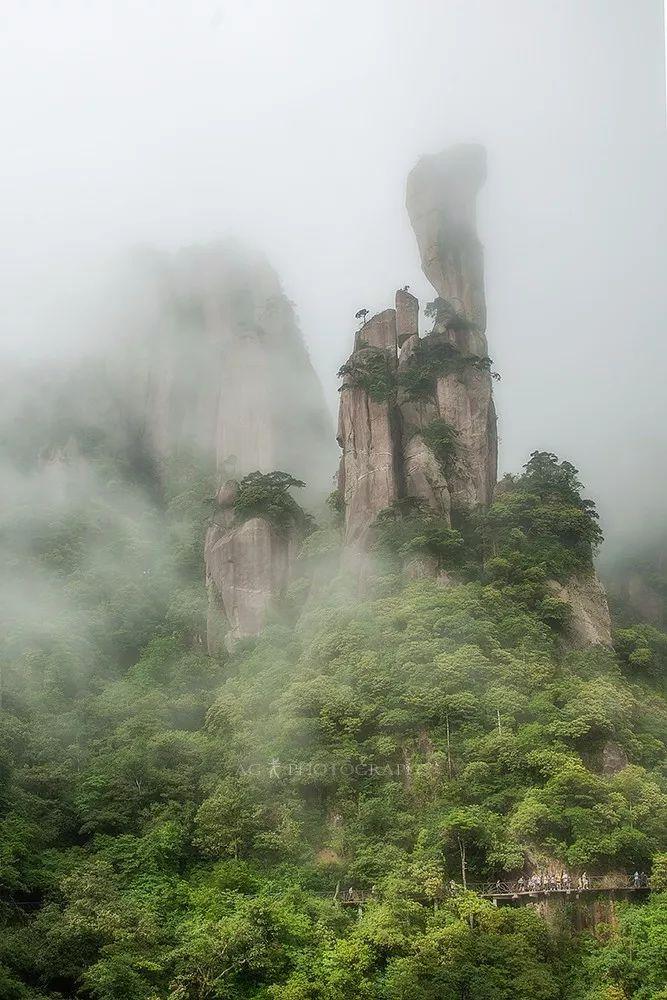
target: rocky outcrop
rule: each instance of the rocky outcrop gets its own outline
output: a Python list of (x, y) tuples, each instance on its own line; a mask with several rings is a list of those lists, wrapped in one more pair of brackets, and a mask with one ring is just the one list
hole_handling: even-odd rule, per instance
[[(476, 199), (486, 177), (486, 153), (480, 145), (460, 145), (421, 159), (408, 177), (406, 203), (419, 248), (423, 270), (437, 293), (434, 335), (445, 339), (465, 357), (487, 358), (483, 249), (476, 230)], [(497, 432), (490, 371), (471, 367), (461, 374), (438, 377), (436, 393), (439, 415), (457, 430), (459, 445), (458, 461), (449, 482), (450, 492), (454, 505), (466, 508), (491, 502), (497, 474)]]
[(205, 537), (204, 556), (209, 603), (207, 627), (209, 653), (215, 654), (224, 646), (231, 651), (239, 639), (258, 635), (265, 626), (269, 613), (279, 607), (292, 579), (295, 562), (300, 552), (305, 533), (305, 521), (294, 519), (278, 528), (268, 517), (258, 516), (240, 520), (236, 505), (239, 494), (239, 482), (230, 479), (222, 485), (216, 497), (214, 515)]
[(482, 146), (474, 144), (452, 146), (437, 155), (423, 156), (408, 176), (406, 205), (417, 240), (424, 272), (440, 298), (449, 303), (483, 335), (486, 328), (486, 312), (484, 288), (483, 249), (476, 231), (476, 202), (478, 193), (486, 180), (486, 153)]
[(239, 639), (257, 635), (265, 626), (268, 613), (277, 605), (289, 586), (295, 560), (298, 554), (301, 538), (296, 531), (280, 532), (264, 518), (252, 518), (239, 525), (213, 524), (208, 530), (205, 543), (205, 560), (209, 600), (208, 645), (210, 654), (218, 653), (221, 641), (231, 650)]
[(215, 528), (208, 532), (205, 549), (208, 582), (215, 587), (229, 627), (227, 642), (232, 644), (240, 638), (258, 634), (264, 626), (267, 613), (277, 594), (284, 592), (289, 577), (290, 549), (289, 541), (279, 535), (266, 520), (254, 518), (219, 535)]
[(397, 340), (399, 350), (408, 339), (418, 335), (419, 302), (417, 298), (405, 288), (396, 291), (395, 301)]
[(431, 509), (449, 521), (451, 512), (451, 501), (450, 488), (444, 471), (432, 452), (419, 433), (414, 433), (410, 436), (406, 435), (403, 447), (403, 468), (405, 496), (422, 501)]
[(570, 619), (566, 626), (566, 637), (574, 648), (583, 648), (590, 645), (612, 646), (611, 620), (606, 593), (596, 573), (592, 571), (591, 575), (571, 577), (564, 586), (553, 579), (548, 585), (551, 592), (557, 599), (569, 605), (570, 609)]
[(332, 430), (320, 383), (313, 369), (291, 305), (276, 274), (264, 258), (230, 242), (188, 248), (173, 255), (152, 254), (142, 265), (135, 298), (143, 303), (128, 320), (138, 328), (133, 340), (141, 345), (143, 356), (137, 359), (137, 367), (146, 374), (139, 391), (143, 399), (148, 435), (159, 457), (190, 456), (216, 466), (221, 476), (282, 469), (307, 481), (314, 492), (328, 490), (335, 456)]
[(452, 500), (459, 508), (468, 510), (479, 504), (486, 505), (491, 503), (497, 475), (497, 440), (496, 417), (492, 394), (492, 385), (489, 373), (470, 368), (459, 375), (446, 375), (438, 378), (436, 393), (439, 416), (456, 429), (458, 436), (458, 454), (449, 478), (449, 487)]
[[(497, 468), (496, 419), (486, 344), (482, 249), (474, 226), (476, 197), (485, 175), (485, 159), (482, 147), (457, 147), (435, 157), (426, 157), (413, 169), (408, 181), (407, 205), (421, 254), (423, 268), (437, 295), (433, 310), (433, 330), (423, 338), (419, 335), (419, 302), (406, 287), (396, 292), (395, 306), (370, 318), (355, 335), (355, 351), (343, 370), (348, 373), (342, 387), (338, 439), (343, 451), (339, 484), (346, 511), (346, 543), (362, 545), (379, 511), (404, 498), (419, 500), (448, 523), (453, 509), (468, 510), (492, 500)], [(381, 365), (377, 352), (383, 353), (393, 386), (380, 398), (369, 390), (373, 379), (349, 379), (350, 369), (363, 366), (371, 350), (376, 350), (375, 366)], [(445, 458), (433, 449), (434, 432), (449, 433), (455, 443), (455, 453)], [(430, 572), (420, 563), (418, 573)]]
[(397, 347), (397, 315), (395, 309), (388, 309), (376, 315), (362, 325), (355, 337), (355, 351), (368, 347), (373, 347), (386, 350), (395, 358)]
[[(338, 488), (345, 504), (345, 539), (348, 544), (363, 545), (370, 527), (381, 510), (390, 506), (401, 496), (400, 465), (400, 432), (395, 401), (395, 391), (391, 389), (386, 398), (378, 399), (352, 376), (347, 375), (342, 385), (337, 440), (343, 452), (339, 470)], [(363, 366), (367, 361), (385, 369), (388, 380), (394, 375), (396, 365), (394, 345), (394, 357), (389, 351), (379, 354), (370, 348), (363, 348), (353, 353), (347, 365)], [(372, 320), (365, 325), (375, 327)]]
[[(493, 375), (487, 349), (483, 249), (476, 230), (476, 199), (486, 176), (486, 157), (482, 146), (464, 145), (422, 158), (408, 176), (407, 207), (419, 248), (423, 270), (437, 294), (424, 312), (433, 320), (431, 332), (419, 336), (419, 303), (406, 287), (396, 292), (395, 308), (382, 311), (364, 323), (355, 335), (355, 350), (345, 366), (339, 414), (338, 442), (342, 450), (339, 487), (345, 510), (345, 540), (348, 551), (347, 565), (363, 579), (372, 560), (366, 551), (370, 529), (381, 511), (399, 502), (413, 500), (446, 524), (456, 527), (473, 508), (492, 504), (497, 480), (497, 422), (493, 396)], [(571, 646), (611, 645), (611, 623), (606, 595), (595, 572), (572, 578), (564, 585), (553, 580), (547, 584), (552, 594), (571, 608), (566, 637)], [(411, 579), (426, 577), (452, 581), (437, 558), (423, 552), (403, 563), (403, 574)]]
[(607, 740), (602, 748), (601, 757), (601, 765), (600, 769), (602, 774), (607, 777), (613, 776), (623, 770), (628, 766), (629, 762), (628, 756), (620, 745), (616, 742), (612, 740)]
[[(282, 470), (307, 482), (312, 500), (328, 492), (336, 451), (323, 395), (298, 328), (293, 307), (284, 294), (276, 273), (261, 256), (250, 253), (234, 243), (189, 248), (172, 256), (153, 255), (143, 275), (142, 292), (149, 288), (138, 340), (146, 351), (137, 368), (146, 372), (142, 395), (148, 439), (160, 459), (186, 458), (202, 468), (216, 469), (221, 479)], [(205, 563), (209, 596), (208, 643), (212, 653), (224, 642), (230, 649), (238, 639), (259, 634), (270, 610), (278, 604), (287, 587), (301, 539), (297, 530), (279, 531), (261, 516), (238, 524), (233, 515), (233, 488), (226, 486), (218, 497), (216, 514), (205, 541)]]

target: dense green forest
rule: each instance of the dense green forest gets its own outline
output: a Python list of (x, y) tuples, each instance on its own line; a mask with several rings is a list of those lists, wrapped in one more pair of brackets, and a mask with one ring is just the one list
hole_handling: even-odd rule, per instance
[[(48, 484), (25, 454), (8, 456), (16, 475), (0, 527), (6, 564), (0, 728), (0, 996), (4, 1000), (209, 1000), (614, 1000), (667, 999), (667, 891), (667, 703), (664, 686), (667, 636), (652, 626), (624, 622), (612, 648), (571, 649), (564, 638), (568, 607), (555, 599), (546, 581), (589, 573), (601, 535), (593, 504), (583, 498), (576, 469), (546, 452), (534, 453), (521, 475), (504, 480), (492, 508), (446, 526), (416, 506), (385, 511), (374, 529), (376, 568), (362, 601), (339, 572), (340, 504), (335, 496), (313, 519), (302, 519), (294, 479), (251, 476), (240, 490), (236, 518), (265, 513), (278, 524), (298, 516), (309, 531), (289, 595), (261, 636), (215, 658), (205, 654), (206, 591), (203, 580), (202, 542), (215, 488), (212, 475), (183, 458), (157, 470), (137, 440), (116, 442), (82, 430), (77, 441), (79, 460), (64, 472), (52, 462)], [(470, 886), (550, 864), (578, 872), (653, 872), (653, 893), (641, 904), (618, 903), (618, 923), (585, 933), (546, 924), (531, 907), (496, 908)], [(419, 551), (434, 555), (454, 577), (456, 586), (404, 579), (404, 558)], [(371, 893), (361, 910), (338, 902), (349, 886)], [(606, 774), (602, 756), (611, 744), (629, 763)]]

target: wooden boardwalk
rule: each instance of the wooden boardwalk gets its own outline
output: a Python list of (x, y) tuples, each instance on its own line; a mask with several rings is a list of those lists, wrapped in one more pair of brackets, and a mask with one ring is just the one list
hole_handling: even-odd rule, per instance
[[(606, 876), (593, 876), (588, 879), (585, 886), (572, 885), (568, 887), (556, 884), (545, 886), (530, 888), (524, 883), (510, 882), (470, 883), (467, 888), (484, 898), (494, 901), (496, 904), (555, 898), (576, 899), (600, 893), (611, 896), (629, 893), (647, 893), (652, 890), (649, 882), (637, 885), (631, 880), (623, 882), (617, 878)], [(363, 890), (352, 887), (334, 895), (334, 899), (343, 906), (359, 907), (370, 901), (380, 899), (379, 894), (371, 890)], [(457, 886), (455, 890), (441, 893), (430, 898), (435, 901), (446, 899), (456, 895), (457, 891), (462, 891), (462, 886)]]

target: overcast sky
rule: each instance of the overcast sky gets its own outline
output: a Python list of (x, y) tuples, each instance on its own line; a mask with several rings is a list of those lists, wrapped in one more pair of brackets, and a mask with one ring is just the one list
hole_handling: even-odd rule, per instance
[(617, 539), (630, 523), (656, 523), (664, 514), (667, 361), (665, 84), (662, 0), (89, 0), (3, 0), (0, 72), (3, 150), (0, 168), (3, 346), (25, 354), (57, 349), (69, 337), (66, 301), (93, 286), (111, 255), (136, 242), (172, 247), (234, 234), (263, 250), (283, 278), (333, 410), (337, 402), (335, 372), (351, 349), (355, 310), (391, 306), (395, 288), (408, 282), (424, 303), (434, 296), (420, 273), (417, 250), (404, 207), (405, 176), (420, 155), (464, 139), (484, 142), (489, 152), (489, 179), (480, 199), (479, 230), (486, 249), (489, 346), (503, 380), (498, 389), (502, 471), (518, 469), (533, 448), (551, 449), (573, 460), (602, 509), (608, 533)]

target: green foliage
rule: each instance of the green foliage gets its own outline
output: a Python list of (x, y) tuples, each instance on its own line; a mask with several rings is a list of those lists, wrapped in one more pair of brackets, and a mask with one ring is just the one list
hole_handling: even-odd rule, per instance
[(372, 400), (379, 403), (389, 400), (395, 390), (395, 375), (390, 365), (387, 353), (379, 348), (367, 347), (360, 351), (355, 352), (346, 364), (339, 369), (338, 377), (344, 379), (340, 391), (350, 388), (362, 388)]
[(424, 554), (435, 558), (440, 569), (460, 565), (463, 555), (463, 537), (458, 531), (451, 529), (443, 519), (434, 515), (426, 505), (409, 497), (380, 512), (373, 529), (373, 549), (390, 566), (397, 572), (405, 561), (416, 555)]
[(459, 444), (459, 433), (453, 425), (442, 419), (436, 419), (422, 429), (421, 434), (423, 439), (433, 453), (445, 473), (450, 473), (455, 466)]
[[(297, 997), (383, 997), (538, 996), (581, 1000), (577, 978), (599, 969), (601, 981), (639, 990), (656, 981), (653, 939), (643, 922), (633, 932), (646, 942), (646, 958), (631, 960), (622, 944), (624, 975), (618, 980), (611, 939), (588, 949), (571, 976), (565, 969), (562, 944), (530, 910), (496, 910), (469, 892), (434, 905), (450, 877), (460, 880), (462, 848), (469, 884), (522, 868), (526, 852), (578, 867), (648, 868), (650, 855), (666, 848), (667, 796), (655, 771), (665, 747), (648, 734), (643, 702), (609, 651), (554, 658), (550, 629), (497, 588), (471, 583), (447, 589), (422, 582), (375, 601), (312, 607), (295, 629), (272, 628), (221, 668), (174, 638), (155, 639), (127, 675), (59, 715), (58, 724), (23, 726), (6, 713), (0, 727), (0, 748), (5, 751), (4, 890), (42, 901), (18, 920), (8, 912), (1, 958), (8, 983), (38, 982), (45, 996), (80, 992), (101, 998), (206, 995)], [(590, 749), (610, 737), (643, 760), (606, 778), (589, 768)], [(334, 904), (335, 884), (378, 888), (359, 920)], [(664, 926), (656, 910), (654, 935)]]
[(462, 380), (468, 372), (490, 372), (492, 363), (490, 358), (464, 353), (448, 340), (436, 334), (432, 334), (418, 342), (408, 364), (398, 373), (398, 384), (404, 391), (408, 399), (415, 401), (423, 401), (435, 397), (437, 378), (450, 375)]
[(585, 998), (602, 998), (612, 1000), (627, 998), (638, 1000), (663, 1000), (667, 980), (667, 893), (655, 894), (645, 906), (635, 907), (627, 905), (620, 907), (620, 917), (618, 931), (610, 936), (607, 942), (587, 955), (583, 963), (582, 980), (588, 984), (596, 983), (595, 991), (584, 993)]
[(500, 589), (508, 596), (537, 614), (550, 626), (559, 629), (567, 623), (568, 608), (555, 598), (547, 581), (556, 580), (565, 583), (573, 576), (585, 577), (593, 573), (593, 556), (602, 539), (594, 502), (582, 498), (577, 470), (568, 462), (560, 462), (552, 453), (534, 452), (522, 476), (505, 478), (499, 486), (493, 503), (487, 510), (477, 510), (463, 522), (462, 528), (469, 554), (468, 572)]
[(654, 890), (662, 892), (667, 892), (667, 853), (662, 853), (654, 855), (651, 873), (651, 884)]
[(300, 507), (288, 491), (293, 487), (302, 488), (306, 484), (284, 472), (276, 471), (266, 474), (256, 471), (245, 476), (240, 482), (234, 504), (234, 511), (237, 522), (242, 523), (256, 517), (263, 518), (283, 532), (291, 527), (296, 527), (303, 531), (312, 530), (313, 524), (312, 518)]
[(614, 643), (616, 651), (629, 673), (635, 676), (648, 678), (654, 683), (664, 687), (667, 680), (667, 635), (650, 624), (640, 624), (630, 627), (616, 630), (614, 634)]
[(340, 490), (336, 489), (329, 494), (326, 501), (327, 506), (333, 515), (334, 523), (339, 526), (343, 523), (345, 512), (345, 503), (344, 498)]
[[(340, 576), (336, 525), (310, 534), (290, 596), (289, 615), (218, 661), (205, 655), (201, 548), (212, 484), (206, 471), (184, 457), (164, 468), (158, 499), (122, 476), (102, 447), (91, 468), (95, 487), (74, 504), (18, 503), (3, 517), (3, 550), (19, 583), (25, 566), (50, 589), (31, 594), (36, 607), (30, 622), (8, 616), (3, 645), (0, 721), (0, 996), (20, 1000), (210, 1000), (462, 1000), (621, 1000), (658, 1000), (665, 980), (666, 897), (656, 893), (645, 906), (620, 908), (620, 927), (590, 941), (557, 935), (529, 908), (496, 908), (471, 891), (442, 897), (450, 878), (474, 884), (524, 870), (529, 859), (594, 871), (651, 869), (656, 890), (664, 888), (667, 817), (665, 770), (667, 711), (661, 685), (666, 639), (651, 627), (628, 627), (617, 634), (616, 650), (561, 651), (557, 638), (563, 610), (548, 594), (547, 579), (588, 570), (600, 530), (571, 465), (539, 452), (489, 510), (471, 515), (457, 531), (416, 501), (401, 501), (379, 517), (372, 533), (380, 565), (362, 600)], [(282, 530), (306, 518), (288, 491), (302, 485), (283, 472), (244, 478), (235, 505), (236, 518), (266, 517)], [(456, 571), (457, 585), (401, 581), (401, 567), (416, 554)], [(451, 461), (456, 439), (449, 426), (436, 421), (430, 443), (441, 461)], [(349, 885), (374, 891), (360, 914), (336, 903)], [(603, 774), (599, 764), (610, 741), (631, 761), (616, 774)], [(329, 506), (340, 517), (340, 497)]]
[(479, 331), (478, 325), (461, 313), (456, 311), (450, 302), (439, 297), (434, 300), (426, 304), (424, 311), (426, 316), (434, 319), (437, 326), (444, 326), (446, 330), (457, 331)]

